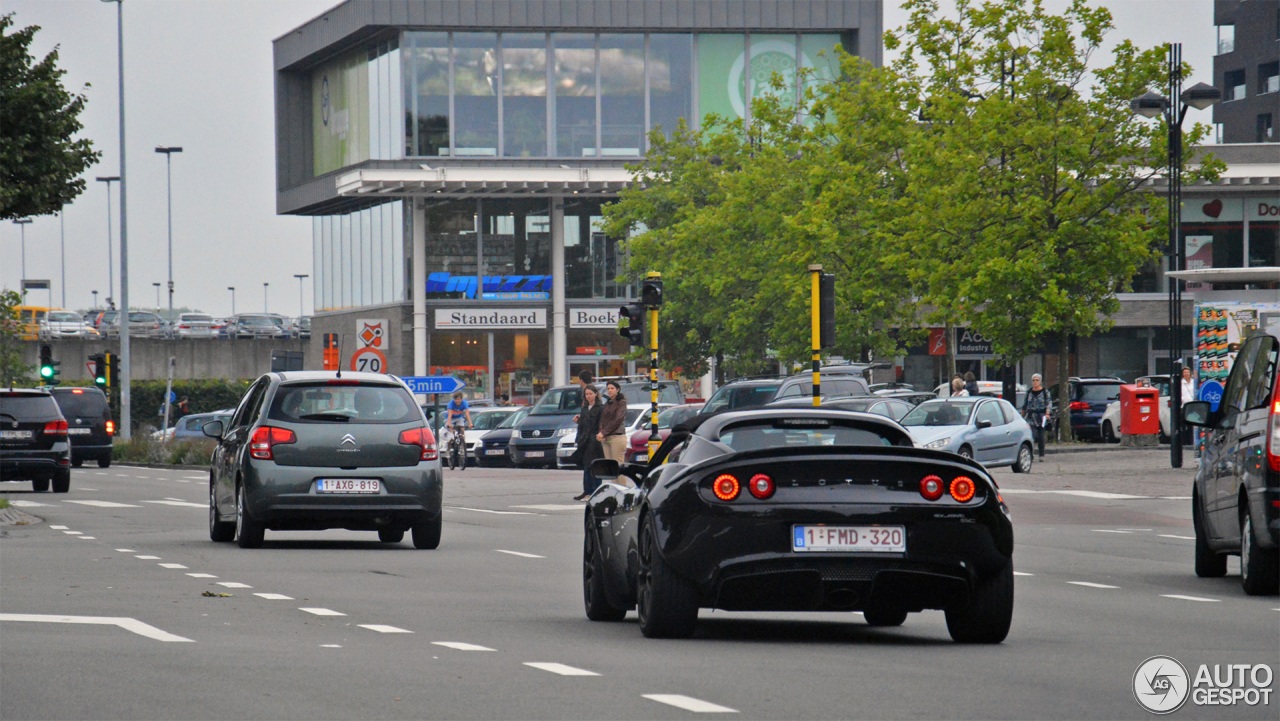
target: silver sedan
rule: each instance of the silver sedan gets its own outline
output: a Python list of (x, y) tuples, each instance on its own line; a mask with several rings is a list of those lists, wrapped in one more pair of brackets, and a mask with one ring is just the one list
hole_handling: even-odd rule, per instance
[(948, 451), (976, 460), (987, 467), (1011, 466), (1014, 473), (1030, 472), (1033, 460), (1031, 427), (1006, 400), (983, 397), (961, 397), (926, 401), (915, 408), (899, 421), (908, 430), (919, 445), (929, 449)]

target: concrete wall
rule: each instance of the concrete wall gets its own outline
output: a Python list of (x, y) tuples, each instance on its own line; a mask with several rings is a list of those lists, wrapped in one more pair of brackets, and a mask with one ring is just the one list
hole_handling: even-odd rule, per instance
[[(131, 377), (135, 380), (162, 380), (168, 378), (168, 358), (175, 358), (174, 379), (252, 379), (270, 370), (272, 350), (304, 351), (304, 368), (313, 368), (307, 340), (207, 340), (185, 339), (173, 340), (140, 338), (131, 340)], [(119, 355), (119, 343), (115, 340), (60, 340), (50, 343), (54, 360), (60, 361), (60, 379), (68, 381), (90, 379), (91, 371), (86, 367), (87, 357), (104, 351)], [(23, 342), (23, 362), (33, 366), (39, 363), (39, 342)], [(320, 367), (318, 359), (313, 367)]]
[(362, 319), (384, 319), (388, 321), (384, 342), (388, 366), (385, 372), (400, 376), (413, 376), (412, 304), (400, 302), (390, 304), (364, 307), (359, 309), (316, 313), (312, 320), (312, 335), (305, 359), (304, 368), (308, 370), (323, 370), (323, 336), (327, 333), (339, 334), (341, 369), (350, 370), (350, 357), (357, 348), (358, 321)]

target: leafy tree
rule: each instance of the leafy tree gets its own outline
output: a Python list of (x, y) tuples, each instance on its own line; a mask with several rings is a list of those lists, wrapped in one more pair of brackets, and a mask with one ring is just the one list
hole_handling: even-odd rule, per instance
[(89, 140), (72, 137), (84, 127), (78, 118), (87, 100), (84, 94), (69, 94), (59, 80), (66, 72), (57, 67), (58, 52), (56, 48), (38, 63), (30, 54), (29, 48), (38, 26), (12, 31), (13, 13), (0, 16), (0, 220), (55, 213), (85, 190), (85, 180), (79, 176), (101, 157)]
[(16, 291), (4, 289), (0, 291), (0, 386), (13, 386), (15, 382), (24, 380), (33, 368), (22, 361), (22, 347), (19, 341), (22, 329), (17, 309), (22, 303), (22, 295)]

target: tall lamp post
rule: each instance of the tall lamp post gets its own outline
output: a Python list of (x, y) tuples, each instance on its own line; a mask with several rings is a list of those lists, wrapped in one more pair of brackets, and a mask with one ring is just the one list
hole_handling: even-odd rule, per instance
[(232, 316), (236, 315), (235, 306), (235, 287), (229, 287), (227, 288), (231, 293), (231, 302)]
[(109, 281), (108, 292), (106, 297), (109, 301), (114, 298), (114, 282), (112, 228), (111, 209), (111, 183), (120, 181), (120, 176), (100, 176), (95, 179), (106, 184), (108, 199), (107, 207), (108, 225), (108, 277)]
[(170, 320), (173, 320), (173, 297), (174, 291), (172, 255), (172, 204), (171, 181), (171, 157), (173, 153), (181, 153), (183, 148), (174, 146), (170, 147), (160, 146), (155, 149), (155, 153), (162, 153), (166, 155), (167, 198), (168, 214), (168, 307)]
[(268, 293), (269, 283), (264, 282), (264, 313), (269, 312), (268, 303)]
[(99, 292), (96, 290), (90, 290), (93, 297), (93, 308), (95, 311), (98, 307), (98, 302), (97, 297)]
[[(1221, 91), (1202, 82), (1182, 91), (1182, 51), (1180, 42), (1169, 46), (1167, 62), (1168, 80), (1168, 96), (1148, 92), (1130, 101), (1131, 111), (1146, 118), (1163, 117), (1168, 131), (1167, 177), (1168, 181), (1168, 271), (1181, 271), (1184, 260), (1180, 229), (1181, 222), (1182, 146), (1182, 123), (1189, 108), (1207, 109), (1221, 99)], [(1181, 374), (1182, 348), (1179, 334), (1182, 326), (1181, 311), (1182, 292), (1181, 281), (1168, 277), (1170, 384), (1170, 459), (1172, 468), (1180, 468), (1183, 464), (1181, 433), (1182, 421)]]
[(299, 280), (299, 298), (300, 304), (299, 317), (305, 316), (304, 297), (303, 291), (304, 279), (309, 278), (309, 274), (294, 274), (294, 277)]
[(161, 283), (157, 282), (152, 283), (156, 290), (156, 299), (157, 301), (156, 306), (158, 312), (160, 309), (160, 293)]
[(19, 284), (21, 288), (21, 281), (26, 280), (25, 259), (25, 225), (33, 223), (29, 217), (22, 219), (17, 219), (12, 222), (19, 225), (21, 233), (21, 276)]
[(126, 145), (125, 83), (123, 45), (123, 0), (102, 0), (102, 2), (116, 2), (117, 8), (118, 81), (119, 105), (120, 198), (121, 211), (120, 254), (120, 307), (122, 314), (120, 328), (120, 342), (121, 436), (126, 442), (132, 438), (131, 412), (131, 354), (130, 347), (128, 265)]

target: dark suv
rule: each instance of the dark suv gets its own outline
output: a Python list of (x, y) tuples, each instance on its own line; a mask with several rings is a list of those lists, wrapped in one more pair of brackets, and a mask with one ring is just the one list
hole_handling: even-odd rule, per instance
[[(1117, 378), (1079, 378), (1073, 377), (1068, 379), (1070, 399), (1069, 409), (1073, 434), (1078, 439), (1102, 439), (1101, 422), (1109, 404), (1119, 400), (1120, 388), (1125, 382)], [(1057, 400), (1058, 385), (1050, 387), (1050, 401)]]
[(435, 441), (421, 410), (405, 385), (386, 375), (369, 373), (289, 372), (263, 375), (250, 388), (227, 423), (215, 420), (203, 425), (204, 433), (219, 440), (211, 461), (209, 526), (212, 541), (236, 541), (242, 549), (261, 546), (265, 530), (376, 530), (384, 543), (399, 543), (410, 529), (415, 548), (437, 548), (442, 530), (442, 474)]
[[(709, 415), (717, 412), (759, 407), (776, 400), (791, 398), (799, 399), (813, 396), (812, 373), (808, 372), (789, 377), (749, 378), (732, 381), (718, 389), (707, 402), (702, 412)], [(824, 397), (869, 396), (869, 385), (856, 366), (837, 366), (820, 369), (820, 391)]]
[(42, 390), (16, 389), (0, 390), (0, 481), (32, 481), (35, 492), (48, 491), (51, 482), (55, 493), (68, 493), (70, 483), (71, 446), (68, 440), (67, 422), (51, 394)]
[(78, 468), (87, 460), (95, 460), (100, 468), (107, 468), (111, 465), (113, 443), (114, 425), (106, 396), (99, 388), (56, 388), (51, 391), (68, 425), (68, 433), (72, 448), (71, 464)]
[(1213, 407), (1207, 400), (1185, 403), (1182, 414), (1189, 425), (1203, 427), (1205, 434), (1201, 458), (1193, 487), (1192, 508), (1195, 533), (1195, 571), (1199, 577), (1220, 577), (1226, 574), (1228, 555), (1240, 555), (1242, 588), (1249, 595), (1274, 595), (1280, 592), (1280, 376), (1277, 372), (1280, 339), (1266, 331), (1256, 333), (1241, 345), (1219, 402)]

